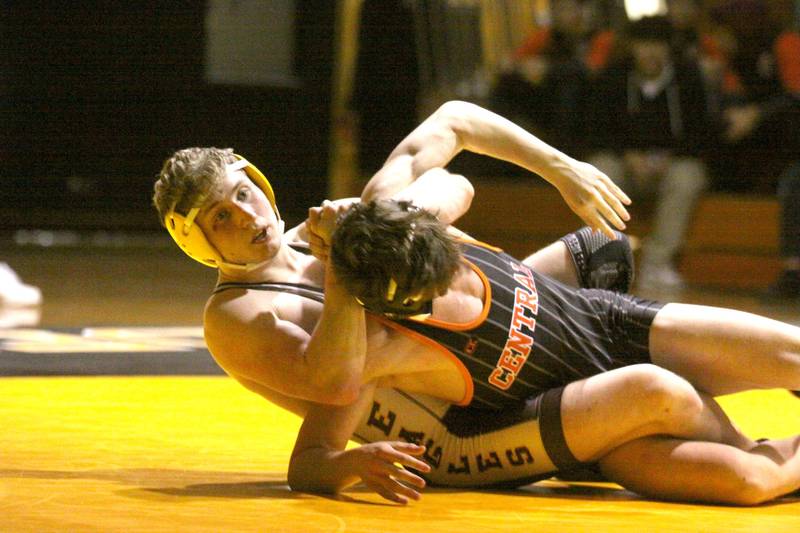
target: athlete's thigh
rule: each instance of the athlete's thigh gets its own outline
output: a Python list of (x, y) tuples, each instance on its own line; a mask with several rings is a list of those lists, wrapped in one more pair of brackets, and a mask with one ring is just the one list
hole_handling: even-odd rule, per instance
[(595, 461), (619, 445), (642, 436), (667, 431), (674, 426), (675, 431), (682, 430), (679, 418), (682, 412), (688, 413), (690, 406), (702, 406), (702, 401), (690, 383), (674, 373), (651, 364), (637, 364), (613, 370), (567, 385), (564, 389), (561, 405), (561, 418), (566, 444), (578, 461), (585, 462)]
[(373, 404), (360, 422), (353, 438), (363, 443), (384, 440), (402, 440), (424, 444), (427, 448), (424, 458), (433, 468), (426, 477), (435, 484), (454, 486), (488, 486), (500, 484), (522, 484), (546, 477), (558, 470), (568, 470), (597, 459), (618, 445), (641, 436), (663, 431), (665, 404), (674, 409), (677, 399), (689, 397), (695, 393), (688, 382), (666, 370), (650, 365), (634, 365), (605, 373), (546, 392), (519, 406), (499, 412), (472, 408), (457, 408), (440, 399), (383, 388), (376, 390)]
[(726, 394), (754, 388), (794, 388), (800, 386), (800, 328), (764, 317), (736, 310), (685, 304), (668, 304), (659, 311), (652, 324), (649, 336), (650, 357), (653, 363), (681, 375), (699, 389), (713, 395)]

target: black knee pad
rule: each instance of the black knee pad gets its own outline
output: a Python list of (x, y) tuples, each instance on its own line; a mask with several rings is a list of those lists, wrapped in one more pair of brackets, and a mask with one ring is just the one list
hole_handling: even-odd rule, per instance
[(588, 227), (584, 227), (559, 239), (564, 242), (571, 255), (578, 274), (579, 281), (581, 288), (597, 288), (621, 292), (628, 292), (632, 284), (634, 276), (634, 261), (630, 241), (626, 235), (616, 230), (617, 239), (613, 241), (600, 232), (594, 232)]

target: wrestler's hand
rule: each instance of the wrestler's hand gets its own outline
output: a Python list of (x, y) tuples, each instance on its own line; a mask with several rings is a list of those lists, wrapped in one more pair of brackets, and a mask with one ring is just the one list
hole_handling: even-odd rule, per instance
[(415, 489), (424, 489), (425, 481), (420, 477), (407, 470), (403, 466), (411, 467), (421, 472), (430, 472), (430, 466), (415, 457), (425, 453), (425, 446), (399, 441), (393, 442), (378, 442), (367, 444), (347, 451), (353, 455), (355, 472), (369, 488), (388, 500), (403, 504), (408, 503), (409, 499), (420, 500), (420, 493)]
[(339, 215), (348, 209), (353, 203), (359, 200), (350, 198), (348, 199), (332, 201), (328, 200), (324, 200), (320, 207), (311, 207), (308, 212), (308, 217), (305, 222), (309, 237), (308, 242), (313, 256), (322, 261), (327, 261), (330, 252), (331, 238), (336, 226)]
[(565, 167), (559, 169), (558, 176), (548, 180), (558, 189), (568, 206), (589, 226), (596, 230), (600, 231), (612, 239), (617, 239), (611, 226), (621, 230), (625, 230), (625, 222), (631, 218), (624, 206), (631, 203), (629, 197), (605, 174), (590, 164), (572, 159)]

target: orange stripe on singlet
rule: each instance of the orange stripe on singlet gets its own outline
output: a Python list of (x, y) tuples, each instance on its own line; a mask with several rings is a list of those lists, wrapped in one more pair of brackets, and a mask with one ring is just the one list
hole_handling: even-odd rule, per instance
[(460, 374), (464, 383), (465, 391), (464, 395), (460, 401), (455, 404), (459, 406), (465, 406), (472, 402), (474, 391), (474, 386), (471, 374), (460, 359), (448, 349), (439, 343), (430, 338), (425, 336), (398, 323), (390, 320), (378, 315), (371, 315), (377, 320), (387, 326), (426, 345), (439, 351), (454, 363)]
[[(377, 315), (373, 315), (379, 321), (401, 333), (417, 340), (443, 353), (455, 364), (464, 381), (465, 389), (465, 396), (455, 405), (464, 406), (471, 402), (474, 392), (474, 386), (473, 379), (469, 371), (460, 359), (446, 347), (428, 337), (406, 327), (398, 323)], [(486, 275), (473, 263), (467, 259), (463, 259), (479, 277), (484, 287), (484, 299), (482, 311), (476, 318), (466, 323), (455, 323), (434, 319), (430, 317), (423, 320), (408, 319), (432, 326), (452, 331), (463, 331), (472, 329), (483, 323), (487, 318), (491, 308), (492, 292), (490, 283)], [(502, 252), (502, 249), (468, 237), (459, 237), (457, 240), (497, 252)]]

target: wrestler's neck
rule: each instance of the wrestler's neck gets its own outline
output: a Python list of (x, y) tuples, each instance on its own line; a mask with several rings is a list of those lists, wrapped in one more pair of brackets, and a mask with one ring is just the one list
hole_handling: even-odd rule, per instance
[(283, 241), (273, 257), (259, 263), (252, 265), (248, 268), (234, 268), (223, 266), (218, 270), (218, 283), (254, 283), (273, 282), (306, 283), (321, 284), (321, 273), (325, 270), (314, 257), (296, 250)]

